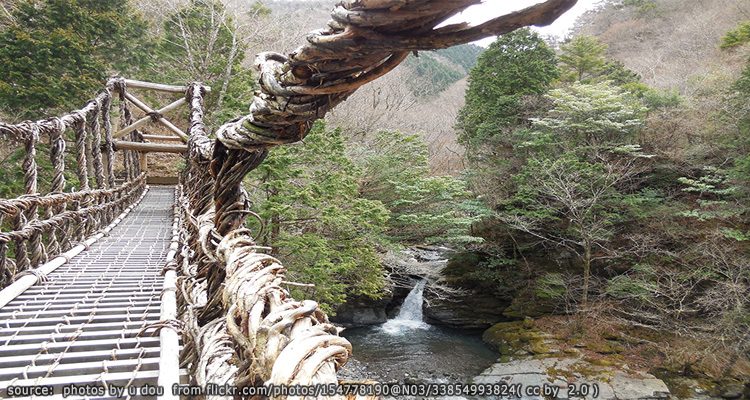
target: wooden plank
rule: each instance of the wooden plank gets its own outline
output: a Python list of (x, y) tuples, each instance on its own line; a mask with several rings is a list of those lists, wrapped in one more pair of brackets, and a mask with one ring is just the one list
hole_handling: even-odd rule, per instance
[(130, 141), (115, 140), (113, 143), (116, 150), (133, 150), (143, 152), (155, 152), (172, 153), (183, 154), (187, 152), (187, 145), (175, 144), (149, 143), (130, 142)]
[(178, 176), (147, 176), (147, 184), (152, 185), (174, 185), (178, 184)]
[[(158, 121), (180, 137), (183, 142), (187, 142), (188, 136), (181, 130), (174, 125), (169, 121), (163, 117), (158, 119)], [(130, 93), (126, 92), (125, 97), (132, 103), (142, 110), (147, 113), (152, 113), (154, 110)]]
[[(145, 125), (153, 119), (149, 116), (145, 116), (134, 123), (128, 126), (113, 134), (113, 138), (119, 138)], [(172, 103), (157, 111), (158, 113), (163, 115), (176, 109), (186, 103), (185, 98), (181, 98), (176, 101)], [(168, 125), (164, 125), (169, 127), (169, 125), (173, 128), (180, 132), (180, 136), (184, 135), (186, 139), (187, 138), (186, 134), (170, 123)], [(167, 121), (163, 118), (160, 118), (159, 121), (163, 123), (161, 120)]]
[(178, 142), (183, 142), (183, 139), (179, 137), (173, 136), (159, 135), (143, 134), (142, 137), (147, 140), (157, 140), (161, 141)]
[[(125, 83), (127, 87), (153, 90), (166, 92), (179, 93), (185, 93), (188, 87), (184, 86), (170, 85), (148, 82), (129, 79), (125, 79)], [(206, 91), (209, 92), (211, 90), (209, 86), (205, 86)]]

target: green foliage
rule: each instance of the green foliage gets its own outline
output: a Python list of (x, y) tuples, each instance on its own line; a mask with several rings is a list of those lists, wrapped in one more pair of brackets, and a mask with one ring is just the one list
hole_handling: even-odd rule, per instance
[(303, 144), (277, 147), (260, 167), (252, 173), (249, 181), (251, 198), (257, 203), (256, 208), (266, 228), (258, 240), (273, 247), (275, 252), (285, 263), (291, 280), (316, 284), (315, 289), (300, 294), (317, 300), (327, 309), (340, 303), (349, 295), (380, 296), (383, 283), (383, 273), (377, 251), (378, 246), (386, 244), (384, 236), (389, 213), (382, 203), (360, 197), (358, 191), (358, 177), (361, 172), (344, 153), (344, 142), (340, 130), (326, 129), (324, 123), (317, 123)]
[(748, 60), (745, 67), (737, 81), (733, 83), (730, 89), (728, 99), (728, 105), (725, 117), (731, 121), (736, 126), (735, 133), (727, 137), (728, 146), (736, 156), (732, 167), (728, 172), (729, 176), (736, 182), (740, 184), (740, 190), (746, 195), (750, 194), (750, 60)]
[(407, 82), (412, 93), (418, 96), (430, 96), (438, 93), (444, 90), (449, 86), (465, 76), (465, 72), (453, 68), (440, 60), (427, 51), (426, 53), (421, 53), (419, 57), (411, 56), (406, 60), (405, 65), (410, 66), (418, 78)]
[(724, 49), (732, 48), (740, 46), (750, 42), (750, 21), (745, 21), (741, 23), (736, 28), (728, 32), (722, 39), (720, 47)]
[(423, 177), (410, 182), (395, 183), (395, 192), (400, 199), (390, 204), (390, 208), (393, 214), (390, 225), (390, 234), (397, 240), (408, 243), (417, 243), (463, 245), (468, 243), (481, 241), (481, 239), (468, 234), (473, 223), (478, 221), (486, 213), (479, 202), (469, 200), (471, 195), (463, 181), (449, 176)]
[(479, 46), (471, 44), (464, 44), (443, 49), (439, 49), (434, 52), (439, 55), (448, 59), (464, 68), (464, 72), (468, 73), (472, 67), (476, 64), (479, 56), (483, 52), (483, 48)]
[(568, 291), (567, 284), (563, 275), (559, 273), (546, 273), (535, 281), (535, 289), (534, 293), (537, 298), (544, 300), (561, 300), (566, 296)]
[(489, 138), (495, 137), (526, 123), (525, 115), (534, 111), (537, 107), (524, 104), (524, 99), (545, 93), (558, 75), (554, 51), (534, 32), (528, 29), (520, 29), (508, 34), (500, 36), (479, 58), (469, 77), (469, 87), (466, 94), (466, 104), (461, 110), (458, 118), (459, 138), (461, 142), (471, 147), (479, 146)]
[(618, 218), (617, 214), (612, 213), (612, 202), (621, 198), (613, 186), (613, 177), (609, 176), (603, 165), (582, 160), (570, 152), (559, 157), (547, 159), (530, 159), (520, 173), (514, 177), (518, 184), (518, 190), (513, 198), (509, 199), (508, 206), (501, 214), (501, 218), (520, 230), (545, 237), (551, 232), (556, 236), (570, 236), (562, 241), (582, 243), (587, 236), (594, 235), (597, 240), (607, 240), (611, 235), (610, 227)]
[(604, 80), (609, 81), (613, 84), (621, 87), (625, 85), (640, 83), (641, 79), (640, 75), (629, 69), (619, 60), (609, 60), (604, 63), (599, 72), (600, 76), (600, 80)]
[(388, 234), (395, 240), (406, 243), (426, 243), (460, 245), (481, 240), (468, 234), (472, 224), (488, 213), (473, 197), (462, 180), (449, 176), (429, 176), (427, 145), (417, 135), (408, 135), (393, 131), (383, 131), (378, 133), (366, 149), (366, 153), (356, 158), (363, 171), (359, 192), (366, 198), (382, 202), (391, 212)]
[(697, 178), (680, 177), (677, 181), (684, 186), (681, 191), (695, 194), (699, 197), (696, 201), (698, 208), (680, 212), (679, 215), (698, 219), (700, 221), (705, 221), (719, 219), (725, 219), (737, 216), (742, 212), (742, 209), (732, 206), (728, 200), (738, 192), (738, 188), (732, 185), (728, 178), (726, 171), (718, 168), (708, 166), (703, 168), (703, 174)]
[[(583, 267), (583, 296), (580, 303), (586, 304), (592, 265), (612, 252), (612, 242), (621, 223), (627, 220), (631, 209), (638, 211), (655, 200), (652, 196), (640, 196), (636, 193), (631, 193), (620, 185), (636, 173), (639, 160), (651, 157), (642, 154), (640, 146), (631, 143), (642, 124), (645, 108), (630, 94), (606, 82), (595, 84), (575, 84), (550, 91), (549, 96), (552, 107), (544, 118), (533, 119), (532, 129), (517, 130), (510, 139), (515, 149), (526, 157), (513, 176), (514, 186), (505, 199), (499, 202), (498, 220), (510, 230), (524, 235), (520, 240), (568, 250), (576, 254)], [(552, 297), (554, 285), (547, 285), (544, 276), (538, 284), (537, 290)]]
[(732, 239), (739, 242), (742, 242), (750, 240), (750, 232), (743, 232), (737, 229), (727, 228), (721, 228), (720, 231), (725, 238)]
[(656, 9), (657, 5), (656, 0), (623, 0), (623, 5), (625, 6), (636, 7), (639, 13), (643, 15), (648, 13)]
[(146, 35), (147, 25), (142, 17), (131, 8), (128, 2), (117, 0), (23, 0), (16, 3), (12, 12), (13, 21), (0, 32), (0, 60), (0, 108), (22, 118), (37, 118), (46, 114), (80, 107), (82, 100), (92, 97), (110, 74), (137, 75), (147, 63), (147, 58), (150, 48)]
[(650, 89), (644, 91), (639, 97), (643, 102), (645, 107), (651, 110), (663, 109), (676, 107), (682, 104), (683, 100), (679, 93), (675, 90), (661, 90), (648, 88)]
[(550, 91), (549, 97), (554, 105), (546, 117), (533, 120), (534, 129), (526, 145), (533, 145), (546, 142), (570, 151), (586, 151), (593, 148), (608, 147), (630, 141), (636, 131), (643, 126), (643, 119), (646, 110), (642, 103), (624, 91), (607, 83), (591, 84), (592, 85), (576, 83), (566, 87)]
[(623, 300), (627, 299), (630, 300), (634, 299), (640, 301), (647, 301), (656, 293), (656, 285), (642, 278), (628, 275), (621, 275), (613, 278), (607, 283), (606, 293), (611, 296), (617, 299)]
[(577, 81), (587, 83), (590, 79), (599, 75), (606, 66), (605, 52), (607, 48), (606, 44), (600, 43), (598, 39), (592, 36), (581, 35), (576, 37), (561, 46), (562, 53), (560, 57), (561, 70), (563, 71), (562, 78), (566, 81)]

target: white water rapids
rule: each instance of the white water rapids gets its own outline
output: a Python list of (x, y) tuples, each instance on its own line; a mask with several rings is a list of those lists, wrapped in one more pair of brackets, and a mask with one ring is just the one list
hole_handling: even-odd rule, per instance
[(418, 329), (430, 329), (430, 325), (423, 321), (423, 313), (422, 309), (423, 301), (423, 294), (426, 281), (421, 279), (414, 287), (405, 299), (398, 314), (395, 318), (389, 320), (380, 327), (385, 332), (392, 335), (403, 334), (411, 330)]

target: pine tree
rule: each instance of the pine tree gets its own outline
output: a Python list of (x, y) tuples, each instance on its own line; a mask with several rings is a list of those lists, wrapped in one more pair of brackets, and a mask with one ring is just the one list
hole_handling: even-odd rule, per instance
[[(263, 231), (257, 238), (260, 242), (273, 248), (273, 254), (281, 258), (288, 269), (290, 279), (316, 285), (303, 296), (319, 301), (327, 311), (341, 303), (350, 295), (376, 297), (380, 296), (384, 276), (377, 250), (388, 243), (384, 235), (389, 213), (382, 203), (362, 198), (358, 191), (359, 168), (346, 156), (342, 132), (337, 129), (326, 129), (325, 124), (319, 121), (300, 145), (275, 147), (265, 162), (251, 174), (247, 187), (263, 224)], [(305, 290), (293, 287), (293, 291)], [(256, 224), (259, 233), (262, 227)]]
[(103, 84), (108, 76), (114, 74), (137, 75), (147, 63), (149, 48), (146, 32), (148, 27), (144, 19), (130, 7), (128, 2), (120, 0), (23, 0), (15, 4), (11, 12), (12, 19), (0, 33), (0, 57), (3, 61), (0, 65), (0, 108), (20, 118), (36, 118), (57, 111), (67, 111), (81, 106), (82, 99), (91, 98)]
[(596, 76), (600, 73), (606, 64), (605, 53), (608, 45), (600, 43), (598, 39), (592, 36), (581, 35), (574, 38), (561, 46), (562, 53), (559, 58), (564, 73), (563, 78), (570, 81), (577, 81), (587, 83), (587, 80)]
[(459, 113), (458, 122), (461, 142), (472, 148), (480, 145), (488, 139), (507, 132), (527, 122), (524, 117), (534, 110), (533, 99), (524, 103), (525, 98), (544, 94), (558, 75), (554, 51), (534, 31), (524, 28), (501, 36), (494, 42), (480, 56), (476, 66), (471, 70), (466, 97), (466, 104)]

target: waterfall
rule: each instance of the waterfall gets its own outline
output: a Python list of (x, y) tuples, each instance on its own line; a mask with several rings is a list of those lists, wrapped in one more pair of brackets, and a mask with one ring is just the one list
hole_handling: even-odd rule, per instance
[(423, 317), (422, 305), (423, 303), (423, 293), (426, 282), (427, 281), (423, 280), (418, 282), (410, 292), (405, 299), (398, 314), (395, 318), (397, 320), (422, 321)]
[(420, 280), (414, 287), (406, 297), (397, 316), (382, 325), (383, 331), (392, 334), (400, 334), (413, 329), (429, 329), (430, 325), (424, 322), (422, 309), (424, 288), (426, 284), (426, 280)]

